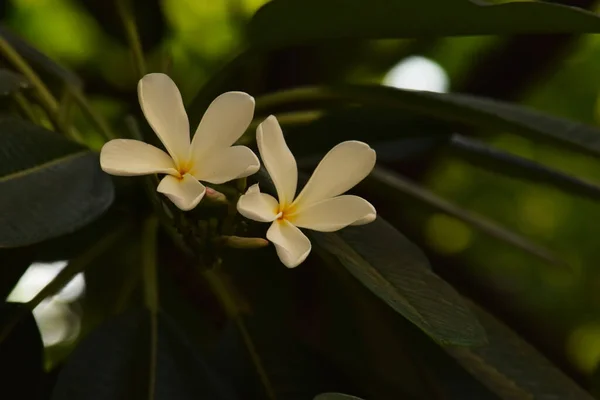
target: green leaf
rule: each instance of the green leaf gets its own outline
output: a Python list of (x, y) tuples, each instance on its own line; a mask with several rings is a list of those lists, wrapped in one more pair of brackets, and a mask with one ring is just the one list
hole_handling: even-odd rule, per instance
[(429, 264), (423, 253), (418, 248), (387, 222), (378, 217), (374, 222), (360, 227), (349, 227), (337, 233), (328, 233), (310, 232), (309, 235), (317, 247), (332, 255), (372, 292), (396, 311), (413, 323), (439, 343), (467, 346), (485, 343), (485, 332), (473, 314), (463, 302), (461, 296), (448, 284), (431, 271)]
[(572, 7), (534, 2), (523, 2), (498, 5), (490, 5), (482, 1), (454, 0), (429, 0), (417, 1), (395, 0), (289, 0), (270, 2), (257, 11), (249, 25), (250, 44), (261, 47), (277, 47), (335, 39), (366, 39), (485, 35), (509, 35), (523, 33), (600, 33), (600, 19), (593, 13)]
[[(448, 129), (442, 129), (441, 123), (429, 119), (419, 118), (397, 109), (374, 107), (343, 107), (334, 109), (306, 124), (284, 126), (284, 133), (286, 137), (286, 142), (297, 159), (309, 155), (323, 155), (330, 149), (342, 141), (351, 139), (368, 142), (377, 152), (378, 161), (392, 162), (409, 157), (420, 155), (438, 147), (449, 140), (450, 135)], [(282, 114), (277, 114), (279, 119)]]
[(0, 26), (0, 37), (8, 41), (13, 48), (41, 75), (43, 79), (56, 80), (57, 77), (60, 82), (79, 88), (83, 86), (81, 79), (73, 72), (57, 63), (34, 47), (26, 41), (5, 27)]
[(322, 393), (314, 398), (314, 400), (362, 400), (359, 398), (354, 396), (338, 393)]
[[(148, 367), (150, 350), (152, 343), (150, 339), (150, 315), (148, 311), (132, 310), (109, 321), (85, 338), (75, 350), (60, 373), (52, 396), (52, 400), (148, 399), (149, 379)], [(158, 361), (156, 365), (156, 383), (154, 400), (177, 400), (197, 399), (199, 394), (204, 398), (226, 400), (236, 398), (211, 367), (207, 365), (200, 354), (168, 316), (159, 313), (158, 326), (158, 337), (155, 343)]]
[(93, 221), (109, 207), (114, 197), (114, 188), (109, 176), (102, 172), (99, 165), (98, 155), (68, 141), (57, 134), (22, 120), (8, 118), (0, 119), (0, 211), (0, 247), (15, 247), (28, 245), (72, 232)]
[(29, 399), (47, 398), (43, 392), (44, 386), (44, 359), (42, 339), (33, 315), (21, 305), (17, 303), (4, 303), (0, 308), (0, 326), (4, 326), (13, 318), (16, 313), (26, 313), (26, 317), (17, 324), (12, 332), (0, 345), (0, 378), (2, 382), (2, 393), (9, 393), (18, 394), (18, 398)]
[(464, 209), (440, 197), (423, 187), (384, 167), (377, 166), (372, 172), (369, 178), (363, 184), (370, 190), (384, 191), (387, 195), (381, 197), (396, 202), (399, 194), (405, 194), (437, 210), (454, 217), (482, 232), (519, 248), (539, 258), (556, 265), (565, 265), (562, 261), (548, 249), (533, 243), (528, 239), (499, 225), (493, 221)]
[(490, 314), (474, 304), (470, 305), (486, 330), (488, 337), (488, 344), (480, 347), (465, 348), (447, 347), (443, 349), (453, 357), (466, 369), (489, 389), (497, 394), (501, 398), (514, 400), (553, 399), (591, 400), (592, 396), (564, 374), (534, 348), (509, 328)]
[(11, 71), (6, 69), (0, 69), (0, 95), (7, 95), (29, 86), (29, 83), (22, 76)]
[(552, 185), (567, 192), (590, 198), (594, 200), (600, 199), (600, 186), (582, 179), (575, 177), (538, 163), (498, 149), (476, 140), (459, 135), (453, 135), (450, 144), (452, 150), (456, 150), (463, 159), (474, 165), (491, 170), (499, 174), (510, 176), (519, 179), (531, 180), (537, 182)]
[(264, 113), (273, 108), (295, 103), (332, 101), (336, 103), (349, 102), (381, 107), (388, 107), (411, 111), (418, 114), (452, 122), (456, 122), (497, 131), (504, 130), (536, 139), (545, 140), (569, 147), (581, 152), (600, 157), (600, 129), (591, 126), (552, 116), (521, 106), (485, 98), (459, 94), (447, 94), (419, 91), (404, 90), (387, 87), (370, 85), (347, 85), (332, 87), (300, 87), (263, 96), (257, 99), (257, 113)]

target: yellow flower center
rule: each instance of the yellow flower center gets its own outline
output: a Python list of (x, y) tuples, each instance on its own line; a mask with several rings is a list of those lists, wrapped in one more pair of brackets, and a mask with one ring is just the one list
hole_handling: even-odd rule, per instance
[(277, 209), (276, 210), (276, 214), (280, 214), (278, 218), (276, 219), (281, 220), (286, 220), (290, 222), (293, 220), (295, 211), (295, 207), (291, 207), (290, 205), (279, 205)]

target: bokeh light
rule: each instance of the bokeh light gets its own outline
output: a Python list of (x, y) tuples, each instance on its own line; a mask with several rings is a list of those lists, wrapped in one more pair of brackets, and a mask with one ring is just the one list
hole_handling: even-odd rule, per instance
[(384, 78), (383, 83), (384, 85), (397, 88), (437, 92), (447, 92), (449, 84), (449, 80), (447, 74), (441, 66), (435, 62), (422, 56), (411, 56), (402, 61), (391, 69)]

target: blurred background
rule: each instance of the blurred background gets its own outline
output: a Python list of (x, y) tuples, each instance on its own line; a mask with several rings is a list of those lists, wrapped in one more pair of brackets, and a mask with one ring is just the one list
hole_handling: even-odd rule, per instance
[[(593, 376), (600, 358), (600, 206), (592, 200), (568, 194), (551, 187), (495, 174), (464, 161), (451, 151), (442, 149), (419, 159), (402, 162), (397, 168), (435, 193), (467, 209), (501, 222), (504, 226), (554, 250), (570, 268), (552, 267), (518, 250), (471, 229), (461, 221), (425, 208), (408, 198), (396, 204), (393, 217), (405, 221), (405, 234), (426, 250), (437, 273), (496, 312), (547, 355), (584, 382)], [(392, 40), (336, 44), (288, 49), (264, 56), (247, 70), (257, 78), (249, 93), (255, 95), (277, 88), (309, 83), (380, 83), (396, 87), (439, 92), (462, 92), (520, 103), (556, 115), (594, 125), (600, 123), (600, 36), (531, 35), (514, 37), (466, 37), (412, 41)], [(14, 0), (3, 2), (1, 22), (52, 58), (78, 73), (96, 110), (106, 116), (116, 130), (123, 129), (124, 118), (136, 103), (136, 81), (127, 45), (118, 19), (106, 0)], [(236, 54), (244, 44), (244, 24), (266, 0), (135, 0), (136, 17), (150, 71), (166, 71), (176, 81), (186, 102), (190, 101), (211, 75)], [(86, 283), (83, 276), (77, 276), (60, 294), (41, 303), (34, 311), (48, 350), (50, 365), (68, 350), (81, 331), (82, 311), (80, 303), (85, 297)], [(486, 135), (487, 143), (506, 151), (600, 184), (600, 163), (592, 158), (499, 131)], [(8, 299), (27, 302), (65, 266), (65, 262), (33, 264)], [(82, 130), (99, 149), (103, 141), (91, 126), (87, 132), (82, 118)], [(595, 1), (579, 0), (563, 2), (595, 10)]]

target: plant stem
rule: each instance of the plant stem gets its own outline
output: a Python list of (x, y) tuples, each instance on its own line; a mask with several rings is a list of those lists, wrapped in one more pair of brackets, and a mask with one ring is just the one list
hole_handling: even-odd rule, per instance
[(24, 95), (20, 92), (15, 92), (12, 96), (21, 112), (31, 121), (35, 123), (39, 123), (39, 118), (36, 116), (35, 111)]
[(118, 138), (118, 137), (112, 130), (109, 125), (103, 117), (93, 109), (90, 103), (78, 88), (70, 88), (70, 93), (73, 98), (81, 108), (84, 113), (95, 123), (99, 131), (103, 136), (106, 140), (110, 140)]
[(272, 400), (276, 400), (276, 395), (269, 378), (258, 353), (255, 345), (247, 328), (242, 315), (239, 310), (236, 300), (216, 270), (214, 268), (203, 271), (203, 275), (210, 285), (213, 291), (221, 303), (228, 316), (234, 320), (242, 337), (253, 363), (259, 375), (262, 384), (266, 392), (268, 398)]
[(0, 36), (0, 52), (31, 84), (36, 91), (44, 108), (53, 116), (57, 114), (59, 106), (57, 101), (49, 90), (39, 77), (28, 64), (20, 55), (4, 38)]
[(140, 39), (138, 33), (134, 15), (131, 9), (131, 2), (128, 0), (115, 0), (118, 12), (123, 23), (131, 49), (133, 57), (135, 71), (138, 78), (144, 76), (146, 71), (144, 57)]

